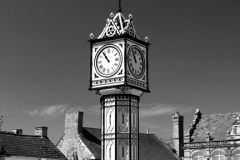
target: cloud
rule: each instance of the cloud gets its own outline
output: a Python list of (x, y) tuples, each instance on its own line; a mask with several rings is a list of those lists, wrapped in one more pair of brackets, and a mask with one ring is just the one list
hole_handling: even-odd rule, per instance
[(101, 106), (99, 105), (92, 105), (94, 106), (89, 106), (88, 108), (88, 112), (89, 111), (96, 113), (100, 113), (101, 111)]
[(92, 114), (96, 114), (100, 113), (100, 105), (91, 105), (93, 106), (83, 107), (82, 106), (76, 107), (70, 107), (68, 111), (66, 112), (79, 112), (77, 111), (87, 112)]
[(177, 105), (171, 104), (173, 105), (167, 104), (140, 104), (140, 117), (144, 118), (145, 117), (149, 117), (156, 116), (160, 115), (173, 114), (177, 111), (180, 111), (181, 114), (185, 114), (189, 113), (193, 111), (193, 107), (192, 107)]
[(55, 105), (45, 106), (38, 108), (37, 108), (33, 110), (24, 110), (24, 113), (26, 113), (31, 116), (36, 116), (51, 117), (55, 117), (59, 115), (64, 114), (68, 112), (79, 112), (77, 111), (87, 112), (91, 114), (96, 114), (100, 113), (100, 105), (94, 105), (86, 107), (81, 106), (75, 107), (70, 106), (70, 105), (65, 104), (61, 104), (59, 105)]
[[(96, 114), (100, 114), (101, 110), (101, 106), (99, 105), (95, 105), (84, 107), (83, 106), (73, 107), (67, 104), (61, 104), (59, 105), (53, 105), (41, 107), (33, 110), (25, 110), (24, 112), (31, 116), (40, 116), (51, 117), (55, 117), (59, 115), (64, 114), (67, 112), (75, 112), (80, 111), (91, 114), (96, 115)], [(185, 114), (190, 113), (193, 111), (193, 107), (183, 106), (179, 105), (161, 104), (140, 104), (140, 118), (153, 117), (153, 116), (164, 115), (169, 115), (173, 114), (177, 111), (180, 111), (181, 114)], [(152, 128), (156, 128), (159, 126), (152, 126)]]
[(46, 117), (56, 116), (60, 114), (64, 114), (68, 108), (70, 106), (66, 104), (62, 104), (60, 105), (54, 105), (41, 107), (40, 109), (37, 109), (25, 111), (26, 112), (31, 116), (48, 116)]

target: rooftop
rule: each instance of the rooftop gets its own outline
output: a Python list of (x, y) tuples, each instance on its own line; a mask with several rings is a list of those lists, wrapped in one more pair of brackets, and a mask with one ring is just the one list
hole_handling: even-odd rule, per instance
[(7, 156), (18, 156), (29, 157), (48, 158), (66, 160), (65, 156), (59, 151), (51, 141), (47, 138), (35, 135), (21, 135), (10, 132), (6, 132), (2, 131), (0, 133), (1, 142), (3, 145)]
[(209, 131), (211, 137), (211, 141), (222, 141), (226, 140), (226, 136), (228, 131), (230, 131), (233, 124), (236, 120), (237, 117), (240, 116), (240, 112), (237, 112), (233, 113), (217, 114), (205, 115), (201, 115), (201, 117), (196, 125), (196, 130), (195, 128), (192, 136), (193, 142), (205, 142), (206, 136), (206, 135)]
[[(153, 134), (147, 134), (141, 133), (139, 134), (140, 138), (139, 140), (140, 154), (140, 158), (139, 160), (178, 160), (178, 159), (169, 147), (157, 136)], [(99, 156), (100, 158), (101, 148), (101, 130), (96, 128), (93, 128), (83, 127), (83, 133), (79, 135), (81, 139), (92, 153), (93, 154), (97, 157)], [(62, 137), (57, 144), (61, 141), (64, 136), (62, 136)]]

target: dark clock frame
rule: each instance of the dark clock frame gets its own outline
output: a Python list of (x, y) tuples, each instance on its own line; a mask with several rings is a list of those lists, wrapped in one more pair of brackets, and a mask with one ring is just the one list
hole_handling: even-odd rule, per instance
[[(140, 48), (136, 45), (132, 45), (128, 51), (127, 56), (127, 62), (126, 62), (130, 71), (133, 76), (133, 77), (137, 78), (137, 79), (142, 77), (145, 71), (145, 64), (146, 66), (145, 61), (145, 57), (143, 55), (143, 54)], [(138, 75), (135, 75), (135, 72), (134, 74), (130, 68), (129, 57), (130, 52), (134, 47), (137, 51), (138, 49), (138, 53), (139, 51), (141, 58), (142, 56), (143, 61), (142, 64), (143, 62), (143, 69), (140, 75), (136, 76)], [(143, 56), (144, 58), (143, 60)]]
[[(123, 34), (125, 35), (122, 35), (110, 37), (99, 39), (91, 39), (89, 40), (90, 44), (90, 83), (89, 90), (97, 92), (104, 89), (115, 88), (121, 88), (128, 87), (140, 90), (144, 92), (150, 92), (149, 87), (149, 71), (148, 56), (149, 46), (152, 45), (148, 42), (145, 42), (141, 40), (131, 36), (127, 34)], [(116, 40), (124, 40), (125, 47), (124, 56), (125, 60), (124, 58), (125, 63), (121, 63), (124, 64), (125, 71), (127, 70), (127, 64), (128, 66), (127, 59), (127, 48), (126, 43), (127, 45), (127, 40), (131, 40), (132, 41), (140, 44), (146, 47), (146, 68), (145, 73), (146, 71), (146, 83), (147, 87), (146, 88), (142, 88), (128, 83), (127, 80), (127, 74), (125, 73), (124, 76), (125, 80), (123, 84), (111, 86), (107, 86), (103, 87), (93, 88), (92, 83), (92, 66), (93, 68), (92, 59), (92, 49), (94, 44), (100, 43), (104, 43), (107, 45), (109, 41), (113, 41)]]

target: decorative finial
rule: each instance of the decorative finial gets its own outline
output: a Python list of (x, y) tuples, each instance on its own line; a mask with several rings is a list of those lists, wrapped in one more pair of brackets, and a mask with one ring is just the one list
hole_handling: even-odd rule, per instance
[(149, 39), (146, 35), (145, 39), (145, 43), (146, 41), (148, 44), (149, 40)]
[(114, 16), (114, 15), (111, 11), (110, 16), (112, 19)]
[(94, 38), (94, 34), (92, 33), (89, 35), (90, 39), (93, 39)]
[(239, 116), (235, 119), (239, 121), (240, 120), (240, 116)]
[(130, 19), (134, 18), (133, 17), (132, 13), (131, 15), (130, 13), (128, 17), (130, 18), (128, 19)]
[(119, 0), (119, 7), (118, 12), (122, 12), (121, 9), (121, 0)]

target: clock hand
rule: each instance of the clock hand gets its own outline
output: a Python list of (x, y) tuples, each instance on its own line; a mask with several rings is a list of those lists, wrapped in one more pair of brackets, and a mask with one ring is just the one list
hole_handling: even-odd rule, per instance
[(137, 52), (133, 52), (133, 55), (135, 63), (137, 63), (135, 53)]
[(105, 58), (108, 62), (109, 64), (110, 62), (108, 58), (105, 54), (104, 52), (103, 54)]

